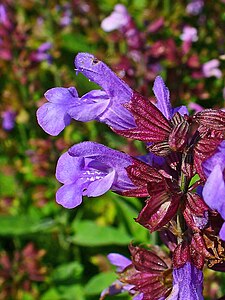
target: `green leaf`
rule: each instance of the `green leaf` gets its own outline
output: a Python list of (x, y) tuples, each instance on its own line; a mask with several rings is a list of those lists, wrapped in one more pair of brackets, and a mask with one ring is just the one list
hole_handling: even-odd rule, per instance
[(43, 294), (40, 300), (86, 300), (84, 297), (83, 287), (79, 285), (67, 285), (63, 286), (60, 286), (49, 289), (47, 292)]
[(97, 275), (90, 279), (90, 280), (85, 287), (85, 289), (84, 290), (86, 295), (96, 295), (101, 293), (104, 289), (108, 287), (117, 279), (117, 275), (113, 272), (106, 272), (98, 274)]
[(82, 286), (78, 285), (70, 285), (68, 286), (59, 286), (58, 290), (59, 290), (61, 296), (60, 300), (85, 300), (84, 295), (84, 291)]
[(60, 300), (62, 299), (59, 293), (56, 289), (57, 288), (50, 288), (47, 292), (42, 295), (40, 300)]
[(22, 298), (22, 300), (34, 300), (34, 297), (32, 296), (33, 295), (27, 292), (24, 292)]
[(104, 227), (97, 224), (91, 221), (83, 221), (75, 223), (74, 228), (76, 232), (75, 236), (72, 238), (72, 242), (82, 246), (93, 247), (91, 246), (113, 245), (111, 244), (118, 245), (127, 245), (131, 240), (131, 236), (130, 236), (122, 230), (115, 228), (111, 226)]
[(55, 268), (52, 274), (52, 279), (55, 281), (64, 281), (69, 279), (70, 280), (74, 280), (79, 279), (83, 271), (83, 266), (78, 262), (69, 262), (71, 263), (66, 263), (59, 266), (60, 267)]
[(135, 9), (144, 9), (147, 5), (147, 1), (145, 0), (141, 0), (137, 1), (133, 1), (133, 5)]
[(54, 221), (51, 219), (45, 219), (39, 220), (41, 219), (32, 218), (29, 216), (21, 215), (23, 216), (1, 216), (0, 219), (0, 235), (4, 236), (13, 235), (19, 235), (35, 233), (48, 230), (54, 227)]
[(197, 175), (193, 176), (189, 185), (190, 186), (191, 186), (200, 179), (200, 178), (198, 174), (195, 174)]
[(0, 196), (14, 196), (16, 192), (16, 181), (14, 176), (12, 175), (6, 175), (0, 172), (0, 179), (1, 185), (0, 192)]
[[(114, 197), (113, 200), (115, 203), (117, 207), (117, 211), (121, 214), (121, 220), (127, 224), (124, 224), (128, 227), (129, 231), (136, 241), (141, 242), (149, 242), (149, 231), (145, 228), (136, 222), (135, 223), (134, 217), (135, 219), (140, 211), (131, 205), (131, 198), (129, 202), (124, 198), (120, 198)], [(136, 199), (132, 199), (136, 201), (138, 200)]]

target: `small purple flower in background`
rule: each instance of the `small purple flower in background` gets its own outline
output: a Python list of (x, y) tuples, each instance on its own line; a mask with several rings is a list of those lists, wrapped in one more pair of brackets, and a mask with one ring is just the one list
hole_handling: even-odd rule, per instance
[(56, 177), (58, 181), (64, 184), (57, 192), (56, 197), (56, 202), (67, 208), (73, 208), (81, 204), (82, 200), (82, 196), (95, 197), (102, 195), (111, 189), (111, 190), (119, 192), (131, 189), (135, 187), (129, 178), (125, 169), (127, 167), (132, 164), (132, 160), (130, 156), (126, 154), (109, 148), (100, 144), (92, 142), (83, 142), (72, 147), (59, 158), (56, 169)]
[(7, 110), (7, 111), (2, 112), (1, 116), (2, 118), (2, 128), (7, 131), (11, 131), (14, 128), (15, 124), (15, 120), (16, 114), (15, 112), (11, 110)]
[(185, 26), (183, 29), (183, 31), (181, 35), (180, 36), (180, 37), (182, 41), (191, 42), (196, 42), (198, 40), (197, 29), (193, 27), (189, 26)]
[(173, 271), (173, 289), (170, 295), (165, 299), (170, 300), (202, 300), (204, 299), (202, 295), (203, 285), (203, 275), (202, 271), (197, 269), (194, 265), (189, 262), (187, 262), (183, 267), (176, 269), (176, 267)]
[(4, 5), (2, 3), (0, 6), (0, 24), (6, 25), (8, 22), (8, 20), (6, 10)]
[(52, 56), (47, 52), (52, 48), (52, 44), (50, 42), (46, 42), (42, 44), (41, 44), (37, 50), (32, 53), (31, 54), (31, 60), (35, 62), (47, 61), (50, 64), (52, 61)]
[(120, 30), (121, 29), (128, 24), (131, 18), (125, 6), (121, 4), (117, 4), (116, 6), (115, 4), (114, 10), (111, 14), (111, 15), (107, 17), (103, 20), (101, 24), (101, 28), (106, 32), (109, 32), (118, 29)]
[(204, 108), (200, 105), (196, 103), (192, 102), (191, 101), (188, 105), (188, 108), (192, 110), (196, 113), (197, 113), (203, 110)]
[(191, 15), (196, 15), (200, 14), (204, 6), (204, 1), (202, 0), (193, 0), (187, 5), (186, 10), (186, 12)]
[(6, 7), (2, 4), (0, 4), (0, 24), (1, 24), (6, 27), (9, 28), (11, 27), (11, 23), (9, 18), (7, 14)]
[(71, 24), (72, 20), (72, 10), (70, 5), (69, 3), (67, 4), (63, 7), (61, 8), (63, 9), (62, 16), (60, 19), (60, 25), (63, 27), (65, 27)]
[(164, 25), (165, 22), (163, 17), (161, 17), (159, 18), (154, 21), (148, 26), (147, 31), (150, 33), (155, 33), (159, 31)]
[(180, 38), (183, 42), (182, 45), (183, 55), (187, 54), (191, 48), (193, 42), (196, 42), (198, 40), (197, 29), (193, 27), (189, 26), (185, 26), (181, 35), (180, 34)]
[(143, 41), (141, 35), (127, 10), (125, 6), (121, 4), (117, 4), (116, 6), (115, 4), (114, 10), (111, 14), (111, 15), (107, 17), (102, 21), (101, 26), (104, 31), (109, 32), (117, 29), (121, 31), (127, 43), (129, 50), (129, 55), (134, 59), (132, 60), (139, 61), (140, 59), (140, 54), (139, 52), (143, 44)]
[(220, 63), (218, 59), (213, 59), (207, 62), (202, 65), (202, 71), (204, 76), (208, 78), (213, 76), (217, 78), (221, 78), (222, 77), (222, 73), (220, 69), (219, 68)]

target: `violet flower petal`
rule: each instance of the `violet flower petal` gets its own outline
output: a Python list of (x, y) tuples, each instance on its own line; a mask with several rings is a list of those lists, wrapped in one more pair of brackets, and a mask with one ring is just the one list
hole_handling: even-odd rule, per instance
[(185, 115), (189, 115), (189, 114), (188, 110), (186, 106), (178, 106), (180, 107), (172, 108), (172, 117), (177, 111), (180, 115), (184, 116)]
[(39, 124), (43, 129), (47, 133), (54, 136), (58, 135), (64, 128), (70, 124), (71, 118), (67, 112), (69, 108), (73, 107), (78, 99), (78, 95), (75, 87), (67, 88), (56, 87), (49, 90), (45, 93), (45, 97), (49, 102), (41, 106), (37, 111), (37, 119)]
[(97, 60), (92, 54), (86, 53), (78, 53), (75, 59), (75, 66), (79, 72), (80, 72), (84, 75), (90, 80), (94, 82), (103, 88), (110, 97), (116, 98), (120, 99), (122, 104), (129, 101), (132, 95), (132, 91), (130, 87), (121, 79), (105, 64), (101, 61)]
[(109, 174), (102, 178), (91, 183), (87, 188), (84, 194), (90, 197), (96, 197), (102, 195), (108, 191), (111, 187), (115, 179), (116, 175), (116, 174), (115, 170), (112, 170)]
[(172, 109), (170, 101), (170, 95), (169, 91), (164, 82), (161, 76), (157, 76), (154, 82), (153, 89), (153, 91), (157, 100), (156, 106), (163, 114), (167, 119), (170, 119), (172, 116)]
[(223, 170), (225, 167), (225, 141), (222, 141), (220, 145), (218, 146), (217, 150), (214, 155), (213, 155), (205, 161), (204, 161), (202, 165), (204, 172), (207, 178), (209, 176), (215, 166), (215, 165), (219, 164), (217, 165), (223, 166)]
[(64, 186), (59, 189), (56, 196), (56, 202), (67, 208), (73, 208), (80, 204), (82, 200), (82, 196), (94, 197), (102, 195), (110, 189), (118, 192), (131, 189), (135, 187), (129, 178), (126, 171), (126, 167), (133, 163), (130, 156), (102, 145), (91, 142), (83, 142), (72, 147), (59, 158), (56, 169), (56, 177), (60, 183), (64, 183)]
[(74, 119), (78, 121), (86, 122), (91, 120), (98, 119), (98, 116), (102, 114), (106, 109), (108, 106), (110, 102), (110, 100), (105, 92), (100, 90), (93, 90), (80, 98), (78, 104), (77, 102), (77, 106), (74, 106), (68, 110), (68, 114)]
[(203, 286), (203, 275), (202, 271), (197, 269), (194, 265), (189, 262), (187, 262), (183, 267), (176, 269), (173, 270), (173, 284), (174, 288), (173, 289), (172, 294), (169, 295), (167, 299), (170, 300), (176, 300), (180, 299), (191, 300), (202, 300), (204, 299), (202, 294)]
[(120, 254), (116, 253), (110, 253), (107, 257), (112, 265), (116, 266), (117, 268), (117, 272), (122, 272), (126, 267), (132, 263), (132, 261), (126, 257)]
[(7, 131), (9, 131), (13, 129), (15, 125), (16, 112), (15, 114), (15, 112), (11, 110), (6, 110), (8, 111), (4, 111), (1, 116), (2, 116), (2, 128)]
[(52, 103), (56, 103), (61, 104), (68, 105), (68, 103), (74, 102), (77, 97), (78, 99), (78, 94), (76, 89), (73, 87), (66, 88), (60, 87), (54, 87), (56, 88), (49, 89), (44, 95), (47, 100)]
[(186, 106), (182, 106), (174, 108), (172, 108), (170, 100), (170, 95), (169, 90), (166, 86), (161, 76), (157, 76), (154, 82), (153, 89), (153, 91), (157, 100), (156, 106), (163, 114), (168, 120), (172, 118), (175, 113), (178, 112), (183, 116), (186, 114), (187, 115), (189, 114)]
[[(98, 143), (94, 142), (82, 142), (71, 147), (68, 152), (71, 156), (76, 157), (82, 157), (80, 156), (91, 158), (98, 158), (99, 161), (104, 161), (105, 163), (110, 165), (111, 167), (116, 166), (127, 166), (131, 163), (131, 159), (130, 156), (124, 153), (117, 150), (110, 149), (110, 148)], [(103, 160), (100, 158), (103, 157)]]
[(84, 142), (71, 147), (68, 152), (71, 156), (78, 157), (84, 157), (94, 159), (88, 167), (94, 167), (99, 170), (99, 164), (104, 164), (102, 165), (109, 167), (107, 168), (115, 169), (117, 174), (117, 179), (114, 183), (111, 189), (115, 191), (121, 191), (130, 189), (135, 187), (129, 178), (125, 169), (125, 168), (132, 164), (132, 160), (130, 156), (126, 154), (116, 150), (111, 149), (103, 145), (97, 143), (91, 142)]
[(68, 209), (71, 209), (81, 204), (82, 200), (82, 188), (81, 188), (75, 184), (67, 184), (69, 185), (64, 185), (58, 189), (58, 190), (56, 193), (56, 202), (64, 207)]
[(215, 165), (204, 186), (202, 194), (203, 194), (203, 198), (206, 203), (211, 209), (216, 210), (220, 213), (223, 219), (225, 219), (225, 202), (224, 198), (225, 194), (225, 184), (221, 167), (218, 163), (217, 165)]
[(105, 299), (105, 297), (109, 295), (110, 296), (116, 295), (121, 293), (124, 292), (124, 284), (118, 280), (117, 280), (114, 282), (108, 287), (102, 291), (100, 296), (100, 300)]
[(53, 136), (57, 136), (65, 127), (69, 125), (71, 121), (71, 117), (66, 113), (66, 110), (64, 106), (59, 104), (46, 103), (40, 107), (37, 111), (37, 119), (39, 124), (43, 129), (45, 132)]
[(219, 233), (219, 237), (224, 241), (225, 241), (225, 222), (224, 222), (221, 228)]
[(80, 172), (83, 168), (85, 163), (84, 162), (84, 158), (80, 157), (73, 157), (66, 152), (67, 153), (62, 154), (58, 160), (56, 170), (56, 177), (58, 181), (64, 184), (70, 184), (74, 182), (79, 178), (80, 174)]

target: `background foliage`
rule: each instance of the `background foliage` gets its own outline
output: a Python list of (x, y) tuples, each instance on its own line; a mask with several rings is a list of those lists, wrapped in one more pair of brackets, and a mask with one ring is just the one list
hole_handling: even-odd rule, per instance
[[(137, 61), (133, 59), (122, 33), (118, 31), (107, 33), (101, 29), (101, 21), (111, 13), (117, 1), (112, 0), (104, 1), (66, 1), (4, 0), (3, 5), (7, 14), (9, 25), (4, 24), (4, 17), (0, 11), (0, 107), (1, 113), (0, 146), (0, 299), (39, 300), (97, 300), (102, 290), (115, 280), (116, 276), (106, 257), (109, 252), (117, 252), (128, 255), (127, 245), (132, 241), (140, 243), (160, 244), (159, 236), (150, 234), (133, 220), (137, 215), (143, 204), (139, 199), (121, 197), (110, 192), (96, 199), (86, 199), (78, 209), (66, 210), (55, 203), (55, 192), (59, 185), (54, 176), (56, 162), (61, 153), (74, 144), (87, 140), (96, 141), (113, 148), (133, 154), (144, 153), (145, 149), (140, 143), (128, 141), (115, 135), (106, 126), (92, 122), (84, 124), (75, 121), (57, 137), (51, 137), (44, 133), (36, 122), (36, 110), (44, 101), (44, 91), (56, 86), (75, 86), (81, 95), (92, 89), (97, 87), (81, 75), (76, 76), (73, 64), (74, 57), (79, 52), (91, 52), (106, 63), (135, 89), (152, 98), (152, 85), (156, 74), (162, 74), (171, 92), (171, 98), (174, 105), (182, 104), (189, 105), (196, 102), (204, 107), (224, 107), (224, 84), (223, 77), (206, 77), (201, 72), (203, 64), (213, 59), (218, 59), (221, 72), (224, 66), (224, 38), (225, 6), (224, 1), (205, 1), (203, 9), (199, 15), (188, 14), (186, 8), (189, 1), (131, 0), (121, 1), (128, 9), (145, 41), (144, 49), (139, 49), (145, 60)], [(225, 293), (225, 285), (222, 276), (208, 270), (205, 274), (207, 281), (205, 293), (211, 300)], [(180, 36), (185, 25), (197, 28), (199, 40), (193, 43), (188, 54), (182, 54), (182, 43)], [(15, 122), (11, 131), (3, 127), (4, 115), (8, 110), (15, 115)], [(39, 46), (46, 42), (51, 43), (48, 50), (44, 51), (45, 57), (41, 59), (37, 58)], [(148, 29), (158, 18), (163, 18), (163, 26), (155, 31)], [(155, 74), (151, 68), (152, 63), (160, 63), (160, 69)], [(128, 295), (121, 295), (110, 299), (128, 299)], [(145, 65), (146, 57), (150, 60), (149, 65)], [(157, 53), (163, 47), (164, 54)], [(168, 42), (169, 38), (173, 41), (172, 46)]]

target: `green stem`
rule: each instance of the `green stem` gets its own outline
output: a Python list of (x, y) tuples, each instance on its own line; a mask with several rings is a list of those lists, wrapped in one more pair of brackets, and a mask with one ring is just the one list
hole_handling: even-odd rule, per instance
[(182, 238), (183, 230), (185, 223), (183, 216), (180, 210), (179, 210), (177, 214), (177, 227), (178, 237), (177, 235), (178, 244), (182, 242), (183, 239)]

